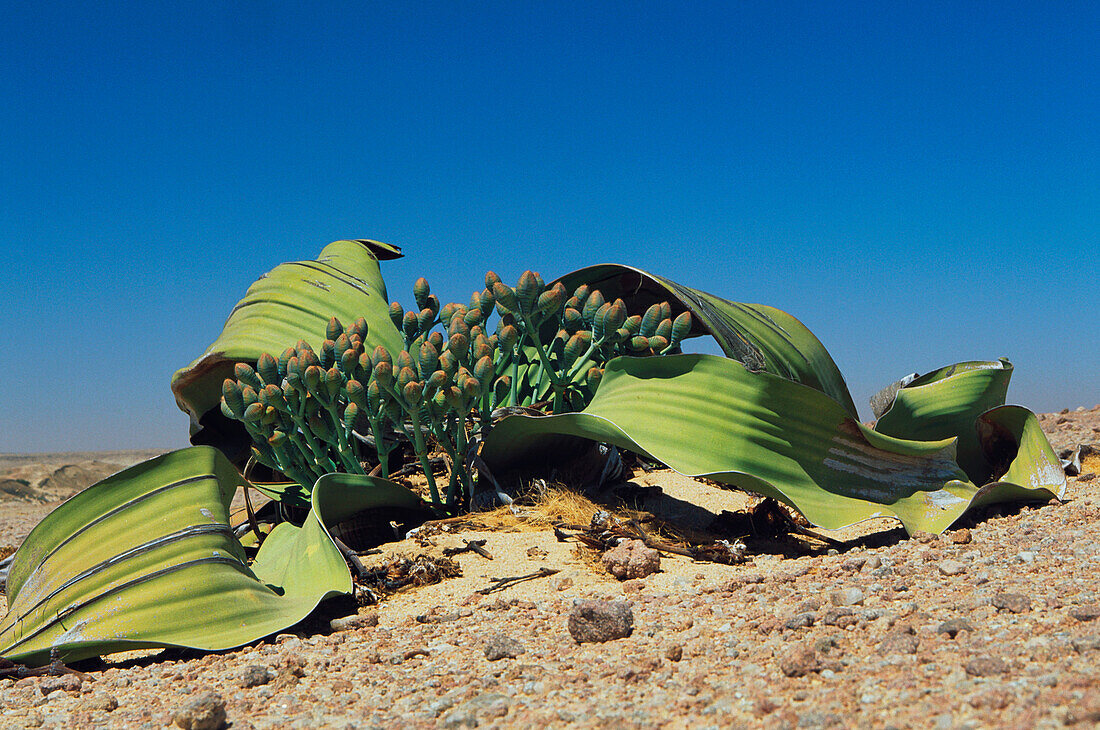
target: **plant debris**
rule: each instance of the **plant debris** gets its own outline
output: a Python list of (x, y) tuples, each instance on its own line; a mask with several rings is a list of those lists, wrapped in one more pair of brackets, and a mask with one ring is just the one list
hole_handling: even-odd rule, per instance
[[(436, 557), (420, 554), (414, 558), (398, 555), (391, 556), (379, 566), (371, 568), (365, 568), (359, 577), (356, 595), (368, 598), (368, 603), (376, 603), (382, 596), (395, 593), (407, 587), (418, 587), (438, 583), (447, 578), (462, 576), (462, 572), (458, 562), (449, 557)], [(370, 594), (374, 594), (374, 600), (369, 600)]]
[(554, 526), (554, 534), (560, 542), (575, 539), (593, 550), (601, 552), (614, 548), (622, 541), (632, 539), (641, 540), (647, 547), (662, 552), (686, 556), (696, 560), (729, 564), (744, 563), (747, 549), (745, 543), (739, 539), (731, 541), (723, 539), (696, 544), (675, 545), (652, 536), (643, 529), (639, 521), (634, 519), (621, 520), (607, 511), (600, 511), (594, 515), (589, 526), (561, 524)]
[(520, 583), (557, 574), (560, 570), (543, 567), (532, 573), (519, 576), (490, 579), (492, 586), (476, 591), (482, 595), (487, 595), (513, 586)]

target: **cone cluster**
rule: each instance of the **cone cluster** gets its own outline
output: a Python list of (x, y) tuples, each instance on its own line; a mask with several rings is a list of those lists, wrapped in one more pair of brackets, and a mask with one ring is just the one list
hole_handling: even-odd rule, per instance
[[(669, 302), (654, 303), (642, 314), (629, 315), (622, 298), (608, 303), (600, 292), (583, 284), (570, 295), (560, 282), (548, 288), (539, 274), (526, 270), (513, 288), (489, 271), (484, 289), (473, 293), (468, 304), (441, 304), (423, 277), (412, 286), (416, 310), (391, 303), (388, 316), (402, 336), (404, 349), (395, 355), (381, 346), (369, 348), (367, 320), (361, 317), (346, 328), (335, 317), (329, 321), (323, 341), (317, 351), (303, 340), (276, 357), (265, 352), (254, 365), (237, 363), (233, 378), (224, 380), (221, 407), (226, 416), (242, 422), (252, 437), (254, 458), (310, 489), (318, 476), (335, 471), (366, 473), (377, 466), (384, 477), (390, 473), (390, 454), (407, 444), (422, 463), (434, 506), (449, 512), (470, 492), (473, 482), (465, 463), (471, 440), (490, 427), (492, 411), (503, 406), (550, 404), (552, 411), (581, 410), (597, 389), (606, 361), (619, 355), (650, 356), (676, 352), (691, 328), (691, 314), (684, 312), (673, 318)], [(445, 498), (439, 493), (428, 457), (433, 442), (449, 456), (452, 466)], [(495, 311), (499, 315), (491, 335), (486, 324)]]

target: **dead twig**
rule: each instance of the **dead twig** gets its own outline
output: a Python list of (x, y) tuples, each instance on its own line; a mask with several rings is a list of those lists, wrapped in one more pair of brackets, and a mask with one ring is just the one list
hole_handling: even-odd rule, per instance
[(7, 659), (0, 658), (0, 676), (7, 676), (17, 678), (36, 676), (60, 676), (64, 674), (75, 674), (83, 680), (88, 678), (86, 674), (67, 666), (61, 661), (58, 649), (54, 646), (51, 650), (51, 663), (41, 667), (31, 668), (11, 661)]
[(370, 572), (359, 558), (358, 554), (352, 550), (343, 542), (339, 538), (333, 537), (331, 538), (340, 551), (345, 559), (355, 571), (360, 580), (363, 580)]
[(442, 553), (446, 556), (452, 556), (467, 552), (474, 552), (487, 559), (492, 560), (493, 556), (485, 547), (487, 539), (472, 540), (464, 539), (465, 544), (463, 547), (449, 548), (444, 548)]
[[(390, 475), (390, 479), (411, 475), (421, 471), (421, 466), (418, 461), (406, 464), (398, 470)], [(446, 470), (449, 461), (441, 456), (439, 457), (433, 457), (429, 459), (429, 465), (431, 466), (433, 473), (440, 473)]]
[(247, 462), (243, 474), (247, 483), (243, 488), (243, 493), (248, 520), (250, 526), (256, 537), (259, 545), (263, 543), (264, 537), (261, 532), (256, 518), (255, 513), (250, 497), (250, 483), (248, 479), (250, 472), (254, 467), (256, 463), (255, 456), (250, 456)]
[[(591, 549), (601, 552), (611, 549), (625, 539), (636, 539), (641, 541), (648, 547), (660, 552), (684, 556), (694, 560), (727, 564), (744, 562), (745, 545), (740, 541), (729, 542), (724, 540), (707, 543), (683, 546), (670, 544), (648, 534), (636, 520), (608, 522), (604, 519), (598, 527), (590, 527), (564, 524), (554, 526), (555, 537), (560, 541), (575, 539)], [(571, 534), (565, 530), (575, 530), (576, 534)]]
[(520, 583), (557, 574), (559, 570), (544, 567), (533, 573), (519, 576), (500, 578), (490, 578), (491, 586), (477, 591), (480, 595), (485, 595), (508, 588)]
[[(820, 541), (830, 546), (837, 547), (843, 546), (844, 542), (817, 533), (798, 522), (797, 518), (775, 500), (771, 498), (766, 498), (752, 510), (749, 517), (754, 533), (774, 537), (780, 537), (783, 532), (791, 532)], [(756, 524), (757, 520), (763, 521), (761, 525)]]

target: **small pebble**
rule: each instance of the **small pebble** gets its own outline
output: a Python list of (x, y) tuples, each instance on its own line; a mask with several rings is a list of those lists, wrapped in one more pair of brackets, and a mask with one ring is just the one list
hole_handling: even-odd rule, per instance
[(831, 603), (836, 606), (847, 606), (860, 605), (864, 602), (865, 596), (862, 590), (853, 587), (832, 592), (830, 596)]
[(489, 638), (484, 648), (484, 654), (487, 660), (492, 661), (496, 661), (507, 658), (514, 658), (526, 651), (520, 642), (511, 636), (504, 634), (496, 634)]
[(950, 539), (953, 544), (969, 544), (972, 540), (972, 535), (969, 528), (961, 528), (950, 532)]
[(274, 677), (274, 672), (269, 668), (265, 666), (255, 665), (249, 665), (245, 670), (240, 680), (240, 686), (244, 688), (252, 688), (264, 685), (270, 682)]
[(999, 610), (1006, 610), (1012, 613), (1022, 613), (1031, 609), (1031, 599), (1027, 596), (1021, 594), (1007, 593), (996, 593), (991, 600), (991, 604)]
[(629, 604), (620, 600), (613, 601), (588, 599), (576, 601), (568, 617), (568, 631), (577, 643), (605, 642), (630, 636), (633, 630), (633, 613)]
[(798, 645), (782, 653), (779, 658), (779, 666), (784, 675), (791, 677), (800, 677), (820, 670), (821, 664), (816, 652), (813, 648), (803, 645)]
[(969, 621), (963, 618), (952, 618), (940, 624), (936, 631), (941, 634), (945, 634), (954, 639), (960, 632), (965, 631), (972, 632), (973, 628)]
[(60, 676), (52, 677), (45, 677), (39, 687), (42, 694), (47, 696), (58, 690), (62, 690), (69, 693), (75, 693), (80, 691), (82, 684), (82, 680), (77, 674), (69, 673), (65, 673)]
[(965, 666), (966, 673), (972, 676), (981, 677), (988, 677), (1003, 674), (1008, 671), (1008, 666), (1004, 660), (994, 657), (983, 656), (970, 660)]
[(601, 559), (606, 569), (619, 580), (639, 579), (660, 571), (660, 554), (655, 550), (646, 546), (643, 541), (635, 539), (625, 540), (614, 548), (604, 553)]
[(1100, 617), (1100, 604), (1089, 604), (1073, 607), (1069, 612), (1070, 616), (1079, 621), (1084, 622), (1088, 622), (1093, 621)]
[(222, 696), (214, 692), (206, 692), (184, 704), (173, 716), (173, 723), (184, 730), (219, 730), (227, 725), (226, 702)]
[(946, 559), (938, 563), (937, 567), (940, 573), (946, 576), (953, 576), (961, 574), (966, 571), (966, 565), (958, 561), (950, 559)]

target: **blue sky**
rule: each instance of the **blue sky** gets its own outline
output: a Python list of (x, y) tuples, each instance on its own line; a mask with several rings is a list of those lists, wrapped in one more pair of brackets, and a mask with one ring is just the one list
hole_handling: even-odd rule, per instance
[(282, 261), (313, 257), (331, 239), (366, 236), (402, 246), (407, 258), (384, 264), (391, 297), (410, 302), (411, 281), (426, 274), (443, 300), (466, 300), (489, 267), (510, 278), (531, 267), (547, 278), (605, 260), (636, 265), (730, 299), (774, 305), (803, 319), (833, 354), (865, 416), (867, 396), (896, 377), (962, 360), (1009, 356), (1017, 366), (1009, 399), (1040, 411), (1100, 403), (1100, 358), (1095, 291), (1100, 237), (1100, 7), (1095, 3), (543, 3), (58, 3), (5, 5), (0, 26), (0, 241), (7, 251), (0, 277), (6, 296), (0, 311), (0, 453), (186, 446), (187, 418), (175, 408), (168, 379), (214, 340), (230, 308), (257, 276)]

